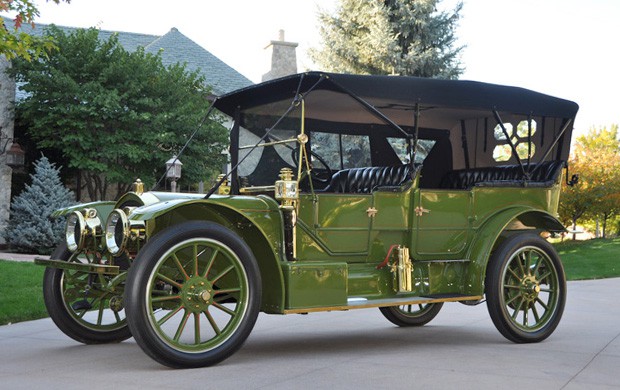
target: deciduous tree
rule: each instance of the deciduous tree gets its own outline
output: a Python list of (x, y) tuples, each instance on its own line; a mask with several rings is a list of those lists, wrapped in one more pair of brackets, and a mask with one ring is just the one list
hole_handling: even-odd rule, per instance
[(68, 161), (68, 165), (81, 171), (91, 200), (111, 198), (110, 191), (113, 185), (117, 196), (126, 191), (135, 178), (140, 178), (150, 187), (163, 171), (165, 161), (180, 150), (190, 135), (198, 129), (196, 136), (183, 155), (184, 170), (183, 179), (185, 183), (194, 183), (211, 178), (221, 167), (223, 150), (227, 141), (227, 133), (218, 121), (211, 120), (201, 123), (209, 105), (207, 98), (209, 91), (204, 85), (204, 79), (196, 72), (188, 73), (183, 65), (164, 66), (159, 56), (146, 53), (143, 49), (128, 53), (119, 43), (115, 34), (106, 41), (99, 40), (97, 29), (77, 30), (69, 34), (53, 26), (46, 32), (56, 43), (58, 50), (53, 50), (37, 61), (15, 60), (14, 71), (18, 81), (25, 83), (22, 88), (29, 96), (17, 104), (17, 113), (29, 127), (29, 132), (39, 147), (61, 150)]
[[(49, 39), (33, 36), (23, 31), (21, 28), (23, 24), (31, 24), (34, 28), (34, 19), (39, 16), (39, 12), (33, 1), (29, 0), (0, 0), (0, 12), (14, 13), (15, 15), (12, 23), (7, 25), (4, 18), (0, 18), (0, 55), (4, 55), (7, 59), (12, 59), (16, 57), (21, 57), (29, 60), (34, 57), (37, 57), (54, 46), (53, 42)], [(63, 1), (69, 3), (71, 0), (51, 0), (57, 4)]]
[(608, 128), (590, 129), (588, 133), (577, 138), (573, 150), (569, 163), (572, 172), (579, 174), (579, 182), (573, 187), (566, 186), (563, 190), (560, 206), (560, 214), (564, 220), (572, 222), (573, 229), (580, 218), (588, 218), (593, 219), (600, 217), (603, 222), (603, 238), (606, 234), (607, 220), (620, 212), (620, 172), (618, 168), (620, 164), (620, 142), (618, 138), (618, 125), (613, 125)]

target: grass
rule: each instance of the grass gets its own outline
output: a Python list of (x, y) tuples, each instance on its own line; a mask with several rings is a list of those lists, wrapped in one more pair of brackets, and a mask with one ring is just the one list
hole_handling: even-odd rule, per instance
[(568, 280), (599, 279), (603, 278), (620, 277), (620, 238), (613, 239), (596, 239), (584, 241), (566, 241), (554, 244), (562, 260)]
[(0, 325), (47, 317), (48, 315), (43, 302), (42, 284), (43, 274), (45, 268), (31, 263), (17, 262), (0, 260)]
[[(47, 313), (43, 302), (42, 283), (44, 268), (30, 263), (0, 260), (0, 325), (17, 322), (47, 317)], [(614, 239), (598, 239), (586, 241), (566, 241), (554, 244), (562, 259), (568, 280), (597, 279), (615, 277), (620, 277), (620, 238)]]

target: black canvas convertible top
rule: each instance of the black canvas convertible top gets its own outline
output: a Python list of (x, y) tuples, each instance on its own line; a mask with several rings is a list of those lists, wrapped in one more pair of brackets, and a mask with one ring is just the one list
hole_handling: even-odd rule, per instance
[[(284, 77), (238, 90), (218, 98), (214, 103), (214, 107), (234, 118), (238, 124), (259, 136), (286, 112), (289, 129), (294, 128), (289, 125), (304, 115), (307, 130), (341, 133), (353, 131), (357, 134), (371, 134), (392, 137), (417, 135), (434, 138), (433, 134), (448, 134), (452, 148), (453, 169), (493, 166), (508, 163), (519, 163), (514, 154), (509, 160), (498, 160), (494, 154), (498, 147), (509, 139), (515, 145), (527, 142), (531, 145), (531, 163), (546, 160), (567, 160), (573, 124), (578, 108), (577, 103), (522, 88), (470, 81), (433, 79), (403, 76), (352, 75), (317, 72), (309, 72)], [(300, 109), (290, 110), (294, 102), (298, 106), (299, 96), (303, 96), (304, 114)], [(508, 130), (503, 134), (502, 126)]]
[(499, 111), (526, 115), (550, 117), (574, 118), (579, 106), (574, 102), (554, 97), (522, 88), (471, 81), (447, 80), (402, 76), (357, 75), (316, 72), (309, 72), (288, 76), (241, 89), (220, 97), (215, 103), (215, 107), (225, 113), (232, 116), (236, 108), (247, 109), (285, 99), (294, 97), (297, 92), (303, 93), (316, 85), (316, 90), (347, 91), (374, 105), (379, 110), (399, 105), (413, 107), (418, 103), (423, 106), (458, 108), (489, 111), (495, 109)]

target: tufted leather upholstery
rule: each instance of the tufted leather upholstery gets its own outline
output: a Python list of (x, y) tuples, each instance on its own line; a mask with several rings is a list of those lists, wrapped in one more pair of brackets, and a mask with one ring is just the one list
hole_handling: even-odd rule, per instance
[[(450, 171), (443, 177), (440, 184), (440, 188), (455, 189), (466, 189), (476, 186), (517, 186), (540, 187), (551, 186), (558, 178), (564, 165), (564, 161), (548, 161), (537, 165), (530, 165), (530, 180), (524, 180), (523, 173), (519, 165), (508, 165), (492, 167)], [(529, 167), (525, 166), (527, 173)]]
[(371, 193), (376, 187), (395, 186), (399, 186), (408, 181), (412, 180), (420, 166), (416, 165), (413, 169), (408, 165), (399, 165), (397, 166), (352, 168), (339, 171), (334, 174), (328, 186), (321, 192), (348, 193)]

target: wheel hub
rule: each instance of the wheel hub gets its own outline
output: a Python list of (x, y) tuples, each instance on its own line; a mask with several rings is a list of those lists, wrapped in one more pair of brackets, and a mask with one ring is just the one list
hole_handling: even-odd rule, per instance
[(205, 311), (214, 302), (212, 301), (213, 295), (213, 287), (205, 277), (193, 276), (183, 284), (180, 293), (181, 299), (185, 307), (192, 312), (197, 313)]
[(523, 297), (527, 302), (533, 302), (537, 299), (539, 294), (541, 290), (539, 283), (534, 276), (526, 276), (521, 282), (520, 290)]

